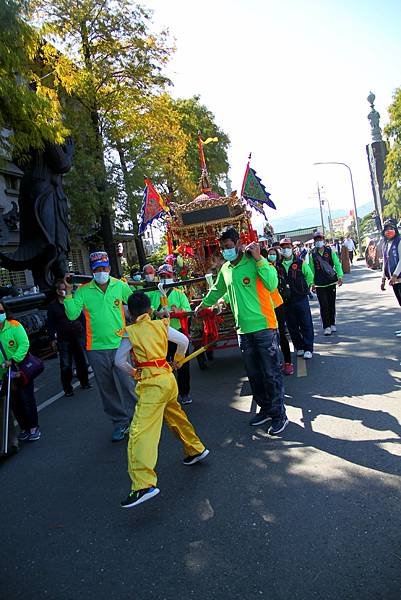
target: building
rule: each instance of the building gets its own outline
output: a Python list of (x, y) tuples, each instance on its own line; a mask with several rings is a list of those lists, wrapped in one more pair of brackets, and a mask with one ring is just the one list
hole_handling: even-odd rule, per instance
[(298, 241), (305, 242), (311, 239), (316, 231), (321, 230), (321, 226), (317, 226), (306, 228), (291, 230), (280, 232), (275, 232), (275, 240), (279, 241), (284, 238), (289, 238), (293, 241)]

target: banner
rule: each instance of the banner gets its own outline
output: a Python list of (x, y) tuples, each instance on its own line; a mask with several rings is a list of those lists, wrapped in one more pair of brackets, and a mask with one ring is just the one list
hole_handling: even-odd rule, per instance
[(241, 194), (242, 197), (249, 201), (249, 202), (252, 207), (252, 201), (258, 205), (253, 207), (263, 213), (263, 205), (265, 204), (273, 209), (277, 208), (270, 198), (270, 194), (266, 190), (260, 179), (256, 174), (255, 170), (250, 167), (248, 162), (244, 176)]
[(143, 199), (139, 229), (140, 236), (144, 232), (145, 228), (164, 213), (169, 210), (162, 197), (156, 190), (150, 181), (145, 177), (145, 184), (146, 186), (143, 193)]

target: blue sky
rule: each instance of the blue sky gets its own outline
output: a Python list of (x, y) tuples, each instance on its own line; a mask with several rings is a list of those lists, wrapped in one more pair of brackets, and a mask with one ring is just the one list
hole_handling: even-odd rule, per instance
[[(348, 163), (353, 170), (357, 204), (364, 204), (372, 199), (365, 145), (371, 139), (367, 115), (370, 109), (366, 97), (371, 89), (376, 95), (376, 108), (382, 116), (382, 126), (387, 122), (387, 109), (395, 89), (401, 85), (401, 1), (315, 0), (205, 0), (201, 2), (190, 0), (146, 0), (141, 4), (153, 9), (155, 26), (168, 28), (176, 41), (177, 51), (169, 67), (169, 74), (174, 83), (173, 94), (177, 96), (201, 95), (201, 100), (215, 113), (218, 124), (230, 135), (230, 176), (235, 190), (240, 187), (248, 153), (252, 151), (252, 164), (273, 196), (280, 217), (317, 204), (315, 193), (317, 180), (322, 185), (332, 208), (351, 209), (352, 197), (348, 174), (345, 168), (331, 166), (313, 167), (312, 162), (334, 160)], [(267, 214), (274, 224), (274, 210)]]

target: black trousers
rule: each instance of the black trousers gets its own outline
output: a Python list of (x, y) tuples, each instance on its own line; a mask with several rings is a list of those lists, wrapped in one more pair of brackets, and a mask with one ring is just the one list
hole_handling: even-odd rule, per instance
[(27, 385), (22, 386), (16, 377), (11, 384), (11, 408), (18, 423), (21, 429), (27, 431), (38, 426), (38, 416), (36, 402), (34, 395), (34, 380), (30, 381)]
[(399, 304), (401, 307), (401, 284), (392, 285), (394, 293)]
[(281, 350), (284, 358), (284, 363), (291, 363), (291, 353), (289, 343), (285, 331), (285, 322), (284, 303), (282, 305), (276, 308), (275, 311), (278, 324), (279, 336)]
[(77, 376), (82, 386), (88, 385), (88, 368), (83, 345), (79, 339), (75, 339), (70, 341), (63, 340), (59, 340), (57, 344), (59, 353), (61, 380), (64, 392), (69, 392), (73, 389), (71, 384), (73, 375), (72, 362), (74, 358), (77, 372)]
[(324, 329), (330, 327), (331, 325), (335, 325), (336, 311), (336, 284), (325, 287), (317, 287), (316, 292), (320, 307), (320, 311), (322, 323)]
[[(181, 368), (177, 370), (177, 383), (180, 397), (181, 396), (190, 394), (190, 364), (188, 360)], [(177, 346), (175, 343), (168, 341), (167, 361), (172, 361), (176, 352)], [(188, 349), (186, 355), (188, 355)]]

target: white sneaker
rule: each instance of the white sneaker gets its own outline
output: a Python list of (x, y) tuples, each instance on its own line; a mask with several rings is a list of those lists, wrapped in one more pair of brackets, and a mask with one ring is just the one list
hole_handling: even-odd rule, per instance
[(296, 353), (297, 356), (300, 357), (304, 356), (304, 350), (298, 350)]
[(306, 360), (311, 359), (313, 355), (312, 356), (312, 352), (308, 351), (305, 351), (303, 357)]
[(331, 331), (332, 333), (337, 331), (336, 325), (331, 325)]
[(324, 335), (327, 336), (331, 335), (332, 331), (331, 327), (328, 327), (324, 329)]

